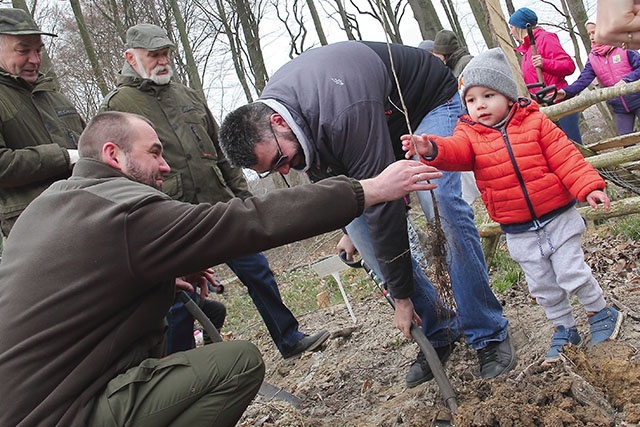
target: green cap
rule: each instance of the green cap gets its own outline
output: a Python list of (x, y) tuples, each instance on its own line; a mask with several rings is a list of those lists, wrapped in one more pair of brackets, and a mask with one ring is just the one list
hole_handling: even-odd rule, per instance
[(0, 8), (0, 34), (17, 35), (15, 36), (28, 35), (46, 35), (56, 37), (58, 36), (55, 34), (41, 31), (31, 16), (24, 10), (16, 8)]
[(149, 51), (153, 51), (169, 47), (174, 47), (174, 43), (169, 39), (165, 31), (161, 27), (151, 24), (138, 24), (128, 29), (126, 35), (126, 41), (125, 48), (141, 48)]

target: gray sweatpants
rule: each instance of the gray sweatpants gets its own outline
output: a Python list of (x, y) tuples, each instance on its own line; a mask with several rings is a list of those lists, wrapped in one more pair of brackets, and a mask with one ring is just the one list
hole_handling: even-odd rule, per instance
[(93, 412), (87, 424), (94, 427), (134, 426), (139, 427), (183, 426), (188, 427), (211, 426), (235, 426), (246, 408), (258, 391), (264, 377), (265, 369), (259, 350), (251, 343), (244, 341), (230, 341), (208, 345), (191, 350), (175, 353), (162, 359), (148, 359), (111, 380), (104, 391), (97, 397)]
[(530, 293), (545, 310), (547, 318), (556, 326), (574, 327), (576, 322), (572, 312), (570, 297), (574, 295), (587, 312), (598, 312), (606, 307), (602, 290), (584, 259), (584, 254), (581, 246), (582, 236), (586, 228), (583, 219), (574, 207), (554, 218), (540, 230), (506, 234), (507, 244), (512, 258), (519, 264), (524, 272)]

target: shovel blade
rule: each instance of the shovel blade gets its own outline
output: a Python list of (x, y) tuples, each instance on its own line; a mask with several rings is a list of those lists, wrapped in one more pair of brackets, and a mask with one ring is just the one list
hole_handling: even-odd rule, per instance
[(337, 273), (350, 267), (342, 261), (338, 255), (334, 255), (316, 263), (311, 266), (317, 274), (321, 277), (325, 277), (334, 273)]
[(258, 395), (265, 400), (269, 401), (273, 400), (277, 400), (284, 401), (289, 403), (295, 407), (299, 407), (301, 400), (296, 396), (286, 391), (281, 388), (267, 382), (263, 381), (258, 391)]

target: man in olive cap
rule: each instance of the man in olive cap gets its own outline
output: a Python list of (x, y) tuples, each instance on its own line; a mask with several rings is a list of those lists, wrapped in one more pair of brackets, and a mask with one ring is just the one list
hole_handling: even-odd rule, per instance
[[(165, 149), (165, 157), (172, 171), (165, 177), (162, 190), (174, 199), (195, 204), (225, 202), (237, 197), (245, 200), (252, 195), (241, 169), (232, 166), (221, 151), (218, 142), (218, 126), (206, 104), (199, 94), (185, 85), (172, 81), (171, 50), (174, 45), (163, 28), (150, 24), (139, 24), (128, 29), (126, 36), (125, 55), (126, 60), (118, 80), (116, 89), (106, 96), (101, 109), (133, 113), (144, 116), (152, 122)], [(272, 271), (264, 254), (258, 253), (230, 260), (226, 263), (247, 288), (254, 303), (264, 321), (275, 344), (283, 357), (287, 358), (318, 349), (329, 337), (329, 331), (323, 330), (309, 336), (299, 331), (298, 321), (282, 300)], [(193, 319), (179, 303), (169, 313), (169, 352), (183, 350), (193, 345)]]
[(3, 236), (7, 236), (18, 217), (31, 201), (55, 181), (69, 177), (74, 162), (78, 159), (77, 142), (85, 123), (72, 104), (59, 90), (52, 79), (40, 73), (42, 42), (41, 35), (56, 36), (40, 30), (30, 15), (21, 9), (0, 8), (0, 172), (0, 226)]

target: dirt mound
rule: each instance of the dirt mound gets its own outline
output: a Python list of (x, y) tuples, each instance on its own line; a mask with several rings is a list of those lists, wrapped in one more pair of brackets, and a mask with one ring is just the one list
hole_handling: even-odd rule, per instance
[[(608, 299), (626, 314), (619, 340), (589, 348), (588, 323), (582, 308), (577, 305), (578, 327), (584, 342), (567, 350), (561, 361), (551, 365), (542, 364), (553, 331), (541, 308), (531, 301), (524, 283), (497, 297), (503, 302), (518, 356), (518, 365), (514, 371), (496, 379), (480, 379), (476, 353), (463, 342), (458, 344), (446, 366), (446, 373), (456, 393), (459, 411), (455, 421), (458, 426), (625, 426), (640, 424), (640, 366), (637, 348), (640, 338), (639, 316), (635, 309), (640, 306), (640, 270), (637, 264), (640, 248), (638, 242), (609, 235), (606, 228), (598, 228), (597, 233), (587, 233), (584, 244), (587, 261), (592, 267)], [(303, 330), (311, 332), (325, 327), (334, 334), (322, 351), (283, 361), (263, 327), (247, 330), (242, 338), (249, 339), (261, 347), (267, 367), (266, 380), (296, 395), (302, 400), (298, 408), (283, 402), (256, 399), (248, 408), (239, 424), (243, 426), (416, 426), (438, 425), (450, 415), (434, 380), (409, 390), (405, 386), (404, 377), (417, 352), (417, 346), (404, 338), (392, 327), (392, 310), (383, 297), (373, 292), (370, 296), (352, 303), (358, 324), (353, 324), (344, 304), (315, 311), (299, 318)]]

